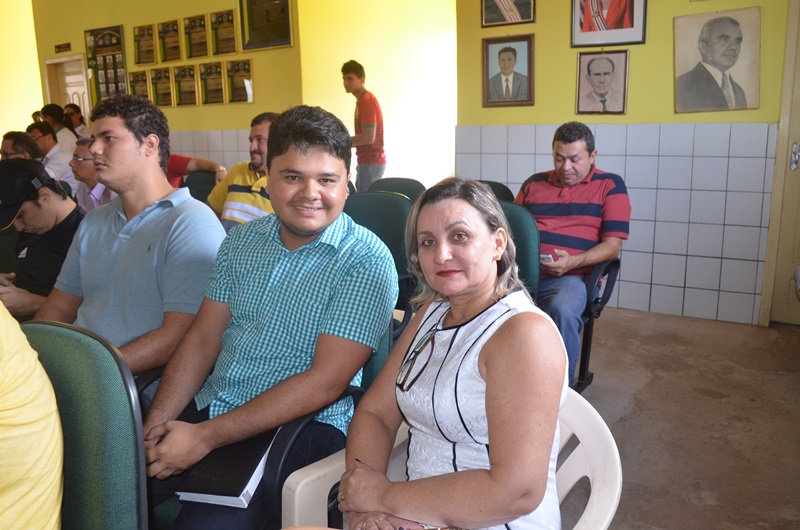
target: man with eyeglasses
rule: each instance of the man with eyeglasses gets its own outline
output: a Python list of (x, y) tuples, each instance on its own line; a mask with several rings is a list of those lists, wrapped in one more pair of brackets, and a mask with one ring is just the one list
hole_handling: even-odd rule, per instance
[(267, 152), (267, 144), (271, 124), (277, 116), (277, 113), (266, 112), (258, 115), (252, 119), (249, 140), (250, 162), (242, 162), (234, 165), (224, 178), (215, 186), (207, 198), (207, 203), (218, 216), (227, 232), (239, 224), (268, 215), (273, 212), (267, 188), (267, 170), (266, 166)]
[(2, 145), (0, 148), (0, 159), (4, 160), (22, 158), (34, 160), (41, 158), (41, 150), (36, 141), (30, 134), (20, 131), (7, 131), (2, 138)]
[(77, 142), (70, 166), (75, 177), (79, 182), (75, 197), (78, 204), (87, 213), (95, 208), (110, 202), (117, 194), (98, 181), (94, 163), (94, 159), (89, 150), (94, 139), (88, 138), (80, 138)]
[(76, 203), (69, 198), (61, 185), (49, 176), (39, 161), (21, 158), (0, 161), (0, 229), (8, 229), (13, 225), (19, 234), (16, 246), (16, 263), (14, 272), (0, 274), (0, 299), (12, 315), (21, 320), (27, 320), (39, 309), (53, 288), (72, 240), (84, 215)]
[(67, 151), (63, 149), (53, 128), (48, 122), (35, 122), (29, 125), (26, 130), (36, 142), (42, 153), (42, 162), (52, 175), (58, 180), (66, 182), (70, 186), (73, 196), (77, 190), (78, 183), (71, 171), (69, 164), (72, 155), (72, 151)]

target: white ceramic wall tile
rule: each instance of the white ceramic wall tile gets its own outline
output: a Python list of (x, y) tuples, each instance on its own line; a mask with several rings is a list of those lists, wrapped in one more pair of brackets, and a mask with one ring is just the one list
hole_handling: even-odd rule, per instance
[(748, 324), (752, 324), (753, 307), (755, 299), (755, 295), (728, 292), (720, 291), (719, 296), (718, 310), (717, 319), (720, 320)]
[(614, 308), (618, 307), (618, 303), (619, 291), (618, 289), (614, 289), (614, 291), (612, 292), (606, 305), (608, 307), (614, 307)]
[(507, 182), (507, 155), (503, 154), (481, 154), (481, 180), (493, 180), (501, 182)]
[(657, 190), (651, 189), (646, 189), (630, 188), (628, 192), (632, 208), (631, 219), (644, 220), (655, 220), (656, 208), (656, 196)]
[(531, 154), (509, 154), (507, 158), (507, 169), (508, 181), (521, 184), (523, 182), (530, 176), (535, 173), (535, 156)]
[(557, 124), (536, 124), (535, 143), (535, 154), (548, 154), (552, 156), (552, 143), (554, 134), (559, 125)]
[(762, 208), (761, 227), (769, 227), (770, 207), (771, 203), (772, 195), (771, 193), (765, 193), (763, 196)]
[(216, 162), (221, 165), (225, 165), (223, 161), (224, 159), (224, 152), (222, 151), (209, 151), (208, 154), (208, 159)]
[(659, 189), (657, 192), (656, 221), (689, 222), (690, 200), (690, 190), (669, 190)]
[(650, 284), (652, 279), (652, 274), (653, 254), (642, 252), (636, 252), (624, 250), (621, 254), (622, 265), (620, 269), (620, 280)]
[(721, 259), (717, 258), (711, 258), (688, 256), (686, 264), (686, 287), (714, 290), (715, 291), (719, 290), (721, 269)]
[(757, 262), (753, 261), (722, 259), (720, 286), (720, 290), (724, 291), (754, 294), (757, 274)]
[(480, 153), (481, 145), (481, 126), (456, 126), (456, 153)]
[(245, 149), (245, 148), (249, 150), (250, 140), (249, 141), (250, 133), (250, 128), (246, 129), (240, 129), (236, 130), (236, 135), (237, 149)]
[(238, 151), (241, 149), (245, 148), (249, 149), (248, 144), (240, 145), (237, 140), (237, 134), (236, 130), (222, 130), (222, 134), (223, 150), (227, 152)]
[(718, 292), (709, 290), (692, 289), (686, 288), (684, 295), (683, 316), (710, 319), (716, 319), (718, 300)]
[(715, 157), (695, 157), (693, 160), (692, 175), (692, 189), (709, 190), (725, 190), (727, 187), (727, 168), (728, 170), (727, 158)]
[(683, 223), (663, 222), (657, 221), (655, 229), (654, 251), (669, 254), (686, 254), (687, 250), (688, 234), (689, 223)]
[(722, 256), (726, 258), (750, 260), (758, 260), (759, 241), (760, 229), (756, 227), (732, 226), (725, 226), (723, 240), (723, 252)]
[(224, 150), (222, 139), (222, 130), (207, 130), (208, 142), (208, 150), (211, 152), (220, 151)]
[(193, 158), (197, 158), (209, 160), (210, 158), (209, 152), (206, 150), (195, 150), (192, 155)]
[(695, 125), (694, 147), (693, 156), (720, 156), (727, 157), (729, 152), (730, 130), (730, 123), (704, 123)]
[(761, 300), (761, 295), (756, 295), (754, 298), (753, 312), (753, 316), (750, 324), (757, 325), (759, 321), (759, 316)]
[(755, 191), (760, 192), (764, 189), (766, 158), (742, 158), (730, 157), (729, 162), (727, 189), (730, 191)]
[[(249, 150), (247, 151), (237, 150), (237, 157), (239, 161), (250, 162), (251, 160)], [(351, 170), (354, 174), (355, 172), (355, 164), (351, 163)]]
[(726, 193), (723, 191), (691, 191), (691, 198), (690, 223), (702, 223), (723, 224), (725, 217), (725, 209)]
[(670, 156), (668, 157), (659, 157), (658, 162), (658, 187), (668, 189), (690, 189), (692, 180), (692, 157)]
[(456, 176), (467, 179), (481, 179), (481, 154), (456, 154), (455, 171)]
[(657, 188), (657, 183), (659, 162), (659, 158), (655, 156), (626, 156), (625, 180), (627, 188)]
[(773, 181), (775, 166), (775, 158), (767, 158), (765, 164), (764, 192), (772, 192)]
[(762, 261), (757, 262), (756, 286), (756, 295), (762, 295), (762, 290), (764, 277), (765, 263)]
[(628, 156), (635, 155), (659, 155), (659, 138), (660, 128), (658, 124), (632, 124), (628, 126), (626, 152)]
[(209, 151), (208, 142), (208, 135), (207, 131), (203, 130), (201, 131), (193, 131), (192, 133), (194, 149), (196, 151)]
[(512, 125), (508, 127), (508, 153), (523, 154), (535, 154), (536, 125)]
[(627, 143), (627, 125), (623, 124), (613, 125), (598, 124), (596, 127), (595, 138), (595, 146), (598, 152), (601, 156), (610, 155), (625, 155)]
[(685, 285), (686, 264), (686, 255), (659, 254), (653, 254), (653, 268), (652, 283), (655, 284), (682, 287)]
[(535, 164), (535, 168), (534, 172), (537, 173), (549, 171), (554, 169), (554, 162), (553, 158), (552, 153), (548, 154), (537, 154), (534, 156)]
[(759, 246), (758, 255), (758, 261), (766, 261), (766, 251), (768, 236), (768, 228), (760, 228)]
[(652, 252), (654, 247), (654, 239), (655, 223), (651, 221), (631, 220), (630, 227), (629, 239), (623, 242), (623, 249), (633, 251)]
[(693, 152), (694, 140), (694, 124), (688, 124), (681, 123), (677, 124), (662, 124), (659, 145), (659, 156), (691, 156)]
[(731, 141), (730, 156), (737, 157), (767, 157), (768, 125), (764, 123), (733, 123), (731, 126)]
[(733, 192), (729, 191), (727, 194), (726, 204), (725, 225), (760, 226), (762, 218), (763, 194), (759, 193)]
[(596, 160), (596, 166), (604, 172), (613, 173), (625, 178), (626, 162), (626, 157), (615, 155), (609, 155), (605, 156), (598, 156)]
[(230, 170), (236, 163), (241, 162), (238, 152), (231, 152), (225, 151), (222, 159), (222, 163)]
[(653, 285), (652, 288), (650, 304), (650, 311), (658, 313), (677, 315), (682, 315), (683, 311), (684, 288), (657, 285)]
[(481, 154), (491, 153), (496, 154), (502, 153), (504, 154), (508, 152), (508, 126), (504, 125), (481, 126)]
[(768, 137), (766, 157), (776, 157), (776, 152), (777, 136), (778, 128), (776, 123), (768, 124)]
[(637, 283), (622, 281), (617, 282), (618, 300), (618, 307), (628, 309), (648, 311), (650, 303), (650, 284)]
[(178, 135), (180, 139), (181, 153), (192, 152), (195, 150), (194, 145), (194, 137), (192, 131), (180, 131)]
[(724, 226), (720, 225), (702, 224), (692, 224), (689, 229), (689, 236), (688, 255), (714, 257), (722, 257), (723, 238)]

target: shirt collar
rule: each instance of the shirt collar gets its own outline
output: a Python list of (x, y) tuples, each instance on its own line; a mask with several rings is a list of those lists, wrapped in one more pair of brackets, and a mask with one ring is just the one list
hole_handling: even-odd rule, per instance
[[(558, 187), (567, 188), (561, 182), (557, 173), (555, 170), (551, 170), (550, 174), (548, 178), (548, 183), (554, 186)], [(571, 187), (582, 184), (590, 182), (596, 174), (596, 166), (593, 164), (588, 175), (583, 179), (579, 182)]]
[[(330, 225), (314, 240), (295, 250), (295, 252), (301, 250), (314, 248), (322, 243), (338, 249), (343, 239), (348, 231), (354, 223), (350, 217), (343, 213)], [(270, 241), (285, 248), (283, 244), (280, 240), (280, 221), (274, 213), (262, 218), (248, 222), (248, 225), (265, 235)]]
[(727, 75), (715, 67), (707, 63), (703, 62), (701, 63), (712, 76), (715, 80), (718, 86), (722, 86), (723, 76)]

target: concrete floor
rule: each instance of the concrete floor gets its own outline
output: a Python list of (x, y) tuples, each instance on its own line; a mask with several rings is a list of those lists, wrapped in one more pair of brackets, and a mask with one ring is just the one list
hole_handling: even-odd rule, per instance
[[(624, 477), (622, 496), (611, 529), (800, 529), (800, 359), (800, 327), (777, 325), (769, 328), (610, 308), (596, 321), (591, 366), (595, 382), (582, 394), (597, 409), (609, 425), (619, 447)], [(572, 507), (568, 498), (562, 507), (565, 529), (570, 528), (577, 509)]]

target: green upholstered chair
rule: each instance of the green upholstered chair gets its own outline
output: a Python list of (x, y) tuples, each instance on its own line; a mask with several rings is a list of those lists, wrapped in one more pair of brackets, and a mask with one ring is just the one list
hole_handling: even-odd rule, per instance
[(62, 524), (64, 529), (77, 528), (90, 530), (119, 528), (148, 529), (146, 477), (141, 415), (138, 397), (131, 373), (116, 347), (101, 337), (77, 326), (51, 322), (33, 321), (21, 325), (31, 345), (39, 353), (39, 358), (52, 383), (56, 397), (64, 435), (64, 491), (62, 509)]
[(193, 171), (185, 179), (181, 186), (189, 188), (190, 194), (196, 199), (204, 203), (205, 203), (208, 196), (216, 184), (216, 177), (214, 172), (206, 171)]
[(369, 191), (389, 191), (403, 194), (413, 202), (426, 190), (425, 186), (417, 180), (405, 178), (381, 178), (372, 183), (369, 188)]
[(514, 194), (510, 188), (504, 184), (499, 182), (488, 180), (479, 181), (487, 185), (492, 191), (495, 195), (498, 200), (502, 201), (506, 201), (513, 202), (515, 197)]
[[(396, 322), (393, 339), (396, 340), (410, 320), (413, 313), (410, 301), (416, 291), (416, 283), (413, 277), (408, 271), (408, 262), (405, 250), (405, 225), (412, 206), (411, 198), (401, 193), (385, 191), (366, 191), (349, 196), (344, 207), (344, 212), (356, 222), (373, 232), (386, 244), (393, 256), (399, 280), (399, 291), (396, 309), (404, 311), (402, 321)], [(391, 179), (381, 179), (377, 182)], [(411, 180), (409, 179), (394, 179), (398, 180)]]

